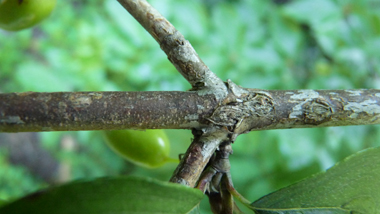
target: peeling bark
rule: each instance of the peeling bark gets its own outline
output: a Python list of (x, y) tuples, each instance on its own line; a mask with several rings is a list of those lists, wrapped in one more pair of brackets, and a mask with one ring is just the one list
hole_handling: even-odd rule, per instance
[(274, 90), (243, 89), (229, 81), (229, 87), (232, 94), (225, 101), (225, 103), (217, 108), (209, 119), (214, 125), (225, 126), (233, 134), (232, 141), (237, 135), (254, 130), (282, 129), (293, 128), (324, 127), (333, 126), (361, 125), (380, 124), (380, 90), (370, 89), (346, 90), (286, 90), (282, 91)]
[(359, 125), (380, 124), (380, 90), (370, 89), (358, 89), (354, 90), (306, 90), (284, 91), (275, 91), (270, 94), (274, 97), (276, 115), (274, 118), (276, 122), (264, 128), (266, 129), (276, 129), (291, 128), (314, 127), (340, 126), (353, 125)]
[(254, 89), (245, 89), (240, 87), (229, 81), (227, 84), (230, 92), (229, 96), (221, 103), (217, 106), (211, 116), (206, 119), (219, 129), (211, 131), (201, 137), (196, 137), (179, 165), (170, 181), (193, 187), (196, 183), (207, 163), (217, 147), (224, 141), (234, 141), (238, 135), (254, 130), (290, 128), (315, 127), (378, 124), (380, 121), (380, 90), (312, 90), (274, 91)]

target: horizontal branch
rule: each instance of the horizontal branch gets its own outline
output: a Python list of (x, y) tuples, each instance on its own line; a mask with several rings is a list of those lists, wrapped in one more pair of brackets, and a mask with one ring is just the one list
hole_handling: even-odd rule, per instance
[(229, 96), (223, 103), (219, 103), (213, 94), (204, 95), (200, 92), (71, 92), (37, 93), (30, 92), (22, 93), (8, 93), (0, 94), (0, 132), (28, 132), (51, 131), (86, 130), (137, 129), (197, 129), (214, 126), (227, 127), (231, 132), (237, 135), (253, 130), (298, 128), (355, 125), (380, 124), (380, 90), (369, 89), (349, 90), (288, 90), (284, 91), (274, 90), (244, 89), (237, 86), (231, 87), (231, 82), (229, 88), (234, 97)]
[[(283, 91), (265, 91), (273, 97), (274, 104), (273, 115), (267, 115), (272, 118), (271, 124), (267, 126), (263, 124), (257, 127), (256, 123), (251, 124), (254, 129), (265, 129), (278, 129), (295, 128), (318, 127), (377, 124), (380, 124), (380, 90), (370, 89), (357, 89), (353, 90), (305, 90)], [(259, 90), (248, 90), (252, 93), (260, 94)]]
[(157, 128), (166, 129), (190, 129), (196, 127), (201, 127), (199, 118), (206, 114), (210, 114), (217, 104), (213, 95), (200, 96), (195, 92), (69, 92), (39, 93), (28, 92), (24, 93), (16, 93), (0, 94), (0, 132), (29, 132), (52, 131), (87, 130), (137, 129), (153, 129)]
[(233, 139), (240, 134), (255, 130), (301, 128), (338, 126), (380, 124), (380, 90), (370, 89), (344, 90), (293, 90), (275, 91), (252, 89), (244, 89), (230, 83), (229, 88), (235, 96), (233, 101), (217, 108), (209, 119), (216, 125), (222, 125), (228, 127), (234, 135)]

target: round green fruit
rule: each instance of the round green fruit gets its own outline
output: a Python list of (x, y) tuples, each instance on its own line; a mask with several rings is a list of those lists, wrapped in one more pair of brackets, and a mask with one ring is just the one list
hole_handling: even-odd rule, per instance
[(56, 4), (56, 0), (0, 0), (0, 28), (11, 31), (15, 31), (24, 29), (32, 26), (38, 23), (48, 16), (49, 16)]
[(104, 131), (105, 135), (106, 141), (110, 148), (118, 154), (137, 165), (149, 168), (156, 168), (161, 166), (167, 162), (178, 162), (178, 160), (175, 160), (169, 157), (170, 148), (170, 144), (168, 138), (163, 130), (148, 130), (144, 131), (130, 130), (115, 130), (111, 131)]

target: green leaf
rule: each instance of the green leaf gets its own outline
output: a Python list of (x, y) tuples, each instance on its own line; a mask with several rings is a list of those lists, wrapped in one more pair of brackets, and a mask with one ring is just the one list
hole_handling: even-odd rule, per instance
[(302, 209), (259, 209), (256, 210), (255, 208), (255, 213), (258, 214), (351, 214), (351, 212), (347, 210), (336, 208), (320, 208), (304, 209), (300, 208)]
[(325, 172), (317, 174), (300, 182), (265, 196), (251, 204), (252, 208), (256, 213), (267, 214), (284, 213), (282, 214), (311, 213), (315, 214), (322, 213), (335, 213), (333, 214), (354, 213), (371, 214), (380, 213), (380, 183), (380, 147), (376, 147), (361, 151), (347, 158)]
[(117, 178), (103, 178), (90, 181), (79, 181), (37, 192), (6, 205), (0, 208), (0, 213), (8, 213), (17, 214), (26, 213), (31, 214), (35, 213), (42, 214), (90, 214), (94, 213), (98, 214), (109, 213), (115, 214), (136, 213), (143, 214), (163, 213), (167, 214), (171, 213), (176, 214), (190, 212), (201, 200), (203, 196), (202, 191), (177, 184), (159, 181), (153, 179), (134, 177), (119, 177)]

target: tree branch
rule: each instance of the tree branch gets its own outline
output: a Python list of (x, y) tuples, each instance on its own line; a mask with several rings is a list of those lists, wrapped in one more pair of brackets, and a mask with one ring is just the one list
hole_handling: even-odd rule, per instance
[(219, 103), (213, 95), (203, 95), (197, 92), (71, 92), (37, 93), (30, 92), (22, 93), (8, 93), (0, 94), (0, 132), (27, 132), (50, 131), (86, 130), (135, 129), (197, 129), (217, 127), (226, 128), (236, 135), (253, 130), (282, 129), (295, 128), (380, 124), (380, 90), (370, 89), (346, 90), (288, 90), (284, 91), (272, 90), (244, 89), (229, 82), (230, 95), (223, 103)]
[(212, 95), (199, 95), (195, 92), (70, 92), (40, 93), (27, 92), (23, 93), (16, 93), (0, 94), (0, 132), (33, 132), (48, 131), (93, 130), (132, 129), (153, 129), (157, 128), (176, 129), (187, 129), (205, 127), (201, 124), (208, 121), (202, 121), (203, 115), (210, 115), (217, 104), (215, 97)]
[(227, 84), (230, 92), (229, 96), (224, 100), (223, 105), (219, 105), (210, 118), (206, 118), (215, 125), (227, 127), (232, 134), (232, 141), (240, 134), (253, 130), (299, 128), (356, 125), (380, 124), (380, 90), (370, 89), (344, 90), (283, 90), (285, 91), (271, 90), (247, 89), (238, 86), (229, 80)]
[(192, 130), (195, 137), (192, 143), (185, 154), (180, 163), (177, 167), (170, 181), (176, 183), (178, 183), (192, 187), (196, 187), (195, 186), (198, 180), (205, 167), (214, 153), (219, 144), (224, 141), (229, 140), (227, 133), (223, 130), (216, 128), (212, 128), (208, 129), (205, 129), (201, 131), (197, 130)]
[[(170, 61), (192, 86), (192, 90), (197, 91), (199, 95), (205, 95), (209, 94), (213, 96), (218, 104), (227, 97), (228, 91), (226, 86), (223, 81), (212, 72), (210, 70), (199, 57), (189, 42), (185, 39), (183, 35), (174, 28), (174, 26), (144, 0), (118, 0), (123, 7), (148, 31), (159, 44), (161, 48), (167, 55)], [(221, 132), (216, 128), (212, 127), (211, 129), (204, 129), (201, 135), (195, 135), (195, 139), (182, 160), (178, 166), (176, 171), (171, 179), (172, 182), (181, 183), (190, 186), (195, 186), (198, 179), (209, 159), (221, 141), (220, 136), (226, 136), (228, 132)], [(201, 128), (200, 124), (202, 124), (208, 116), (201, 120), (198, 110), (196, 114), (186, 116), (199, 120), (191, 123), (199, 125), (196, 127), (192, 127), (197, 129)], [(205, 109), (205, 106), (197, 105), (199, 112)], [(212, 136), (210, 139), (208, 136)]]
[(133, 129), (192, 129), (195, 137), (192, 143), (170, 181), (194, 187), (205, 166), (220, 143), (224, 141), (234, 141), (238, 135), (254, 130), (294, 128), (376, 124), (380, 123), (380, 90), (371, 89), (347, 90), (298, 90), (276, 91), (241, 88), (228, 80), (227, 85), (230, 92), (227, 98), (221, 102), (217, 101), (216, 97), (210, 94), (206, 95), (196, 92), (72, 92), (38, 93), (33, 92), (0, 94), (0, 132), (87, 130)]
[(192, 86), (194, 90), (200, 90), (205, 89), (203, 93), (211, 93), (215, 94), (218, 100), (222, 99), (227, 95), (227, 91), (223, 81), (212, 72), (210, 70), (199, 57), (198, 55), (189, 42), (184, 37), (181, 33), (177, 31), (173, 25), (167, 20), (155, 9), (147, 2), (144, 0), (118, 0), (121, 5), (148, 31), (159, 44), (161, 48), (167, 55), (170, 61)]

